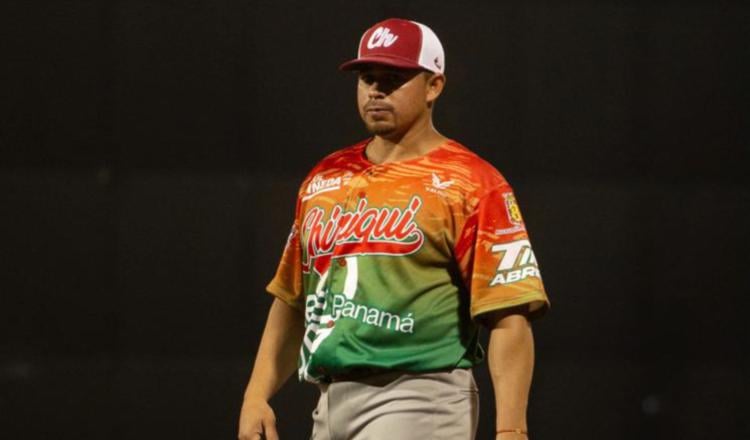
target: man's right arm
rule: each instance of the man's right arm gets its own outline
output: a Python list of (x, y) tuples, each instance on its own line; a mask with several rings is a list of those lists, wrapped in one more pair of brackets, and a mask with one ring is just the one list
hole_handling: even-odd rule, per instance
[(268, 403), (270, 399), (281, 387), (296, 369), (299, 352), (304, 332), (304, 315), (277, 297), (271, 306), (250, 379), (244, 395), (240, 418), (238, 439), (243, 440), (256, 440), (261, 439), (278, 440), (274, 413)]

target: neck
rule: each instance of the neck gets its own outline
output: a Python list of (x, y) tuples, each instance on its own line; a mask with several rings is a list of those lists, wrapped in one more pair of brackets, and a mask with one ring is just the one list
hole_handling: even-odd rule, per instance
[(438, 132), (432, 124), (431, 120), (428, 120), (426, 124), (421, 124), (413, 127), (405, 133), (397, 135), (389, 136), (376, 135), (366, 148), (366, 155), (371, 162), (378, 164), (406, 160), (418, 157), (428, 153), (438, 147), (448, 139)]

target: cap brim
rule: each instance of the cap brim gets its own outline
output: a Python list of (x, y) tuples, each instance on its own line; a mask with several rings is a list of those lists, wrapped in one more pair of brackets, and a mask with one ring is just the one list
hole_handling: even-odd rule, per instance
[(350, 70), (357, 70), (365, 65), (383, 65), (406, 69), (427, 69), (411, 60), (407, 60), (402, 58), (378, 56), (368, 56), (347, 61), (339, 66), (339, 70), (347, 71)]

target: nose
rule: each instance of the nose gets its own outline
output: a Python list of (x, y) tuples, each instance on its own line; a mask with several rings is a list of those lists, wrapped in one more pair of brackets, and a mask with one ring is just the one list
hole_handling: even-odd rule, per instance
[(367, 93), (370, 98), (381, 98), (385, 96), (385, 94), (383, 90), (382, 89), (381, 91), (382, 87), (378, 81), (373, 81), (373, 82), (367, 85)]

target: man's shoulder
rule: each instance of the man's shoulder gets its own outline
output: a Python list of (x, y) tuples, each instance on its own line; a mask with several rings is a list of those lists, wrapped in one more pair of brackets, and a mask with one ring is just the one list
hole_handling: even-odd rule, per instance
[(353, 162), (362, 154), (363, 150), (369, 141), (369, 138), (343, 148), (338, 149), (324, 156), (311, 170), (308, 177), (313, 176), (318, 173), (324, 172), (329, 169), (337, 169)]
[(353, 172), (352, 171), (362, 166), (359, 158), (364, 153), (362, 152), (370, 139), (366, 139), (352, 145), (336, 150), (326, 155), (311, 168), (300, 184), (298, 196), (302, 198), (308, 195), (311, 190), (310, 184), (320, 187), (334, 184), (336, 179), (344, 179)]
[(498, 169), (491, 163), (466, 146), (456, 141), (451, 140), (444, 146), (446, 165), (456, 170), (461, 170), (465, 177), (473, 182), (478, 187), (488, 190), (501, 186), (508, 185), (508, 182)]

